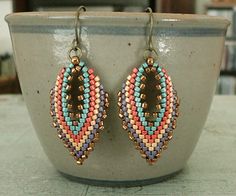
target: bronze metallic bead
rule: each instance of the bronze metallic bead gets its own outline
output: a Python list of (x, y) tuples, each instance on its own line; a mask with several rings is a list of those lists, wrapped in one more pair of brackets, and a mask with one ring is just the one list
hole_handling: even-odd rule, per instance
[(130, 133), (129, 134), (129, 139), (133, 141), (134, 139), (133, 135)]
[(119, 113), (119, 117), (122, 118), (123, 118), (123, 114)]
[(141, 94), (140, 97), (142, 99), (146, 99), (146, 95), (145, 94)]
[(86, 155), (82, 155), (81, 157), (82, 159), (86, 159), (88, 157)]
[(161, 85), (157, 84), (156, 87), (157, 90), (161, 90)]
[(84, 86), (82, 85), (80, 86), (79, 87), (79, 91), (84, 91)]
[(94, 150), (92, 147), (88, 147), (87, 151), (88, 150), (90, 152)]
[(62, 136), (59, 134), (58, 135), (58, 136), (61, 140)]
[(72, 104), (68, 104), (68, 109), (72, 109)]
[(70, 94), (66, 96), (66, 100), (70, 100), (71, 99), (71, 95)]
[(155, 77), (155, 79), (159, 81), (161, 78), (159, 74), (156, 74)]
[(68, 76), (68, 80), (70, 81), (74, 78), (72, 76)]
[(76, 66), (75, 68), (78, 72), (82, 69), (81, 68), (80, 66)]
[(71, 88), (71, 86), (69, 85), (68, 86), (67, 84), (66, 89), (68, 92)]
[(142, 103), (142, 108), (146, 109), (148, 106), (147, 102), (143, 102), (145, 103)]
[(79, 63), (79, 58), (77, 56), (73, 56), (71, 59), (71, 63), (75, 65), (78, 65)]
[(141, 89), (144, 89), (145, 88), (145, 84), (142, 83), (140, 86)]
[(155, 67), (151, 67), (151, 71), (155, 73), (156, 72), (156, 68)]
[(161, 108), (162, 107), (158, 104), (157, 103), (156, 107), (159, 111)]
[(122, 126), (124, 130), (127, 130), (128, 126), (127, 128), (127, 125), (123, 124), (123, 126)]
[(159, 95), (156, 97), (159, 102), (162, 98), (163, 97)]
[(152, 115), (154, 118), (157, 118), (158, 114), (157, 112), (153, 112)]
[(80, 159), (75, 162), (79, 165), (82, 165), (83, 163), (84, 162)]
[(147, 73), (151, 73), (149, 72), (151, 71), (149, 67), (147, 67), (146, 69), (145, 67), (145, 72)]
[(89, 147), (94, 148), (95, 147), (95, 143), (93, 142), (92, 141), (89, 145)]
[(144, 81), (142, 82), (146, 81), (146, 76), (142, 75), (141, 77), (141, 81)]
[(81, 110), (83, 110), (83, 106), (82, 105), (78, 105), (78, 109)]
[(145, 112), (144, 115), (146, 118), (149, 117), (150, 117), (150, 113), (149, 112)]
[(69, 117), (72, 118), (76, 117), (75, 116), (75, 114), (73, 113), (69, 113)]
[(146, 61), (148, 65), (153, 65), (154, 61), (155, 60), (151, 57), (148, 57)]
[(78, 75), (78, 80), (81, 81), (83, 81), (84, 78), (81, 74), (79, 77)]
[(142, 153), (141, 156), (141, 157), (145, 159), (147, 157), (146, 154)]
[(79, 101), (82, 101), (83, 99), (83, 95), (80, 95), (77, 97)]

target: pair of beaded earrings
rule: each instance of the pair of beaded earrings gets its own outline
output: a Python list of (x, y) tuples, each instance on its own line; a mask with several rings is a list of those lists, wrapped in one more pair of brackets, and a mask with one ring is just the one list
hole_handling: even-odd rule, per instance
[[(127, 79), (122, 85), (122, 89), (118, 94), (119, 117), (122, 119), (123, 128), (128, 131), (129, 138), (134, 141), (137, 149), (141, 151), (141, 156), (147, 160), (150, 164), (154, 163), (160, 155), (161, 151), (167, 147), (168, 142), (172, 137), (172, 133), (176, 126), (176, 120), (178, 113), (179, 100), (175, 91), (170, 77), (165, 70), (154, 59), (153, 55), (157, 55), (157, 52), (153, 46), (152, 42), (153, 20), (153, 16), (151, 8), (146, 8), (150, 15), (149, 21), (150, 28), (148, 42), (148, 46), (145, 52), (145, 62), (139, 67), (134, 69)], [(81, 11), (86, 11), (85, 6), (78, 7), (75, 25), (75, 38), (73, 41), (73, 46), (69, 51), (69, 55), (71, 62), (68, 67), (63, 67), (57, 76), (55, 86), (51, 89), (50, 93), (51, 115), (53, 119), (53, 125), (56, 129), (59, 137), (79, 165), (82, 165), (84, 160), (88, 157), (89, 153), (93, 150), (95, 143), (98, 139), (100, 131), (104, 128), (103, 122), (106, 117), (106, 110), (109, 105), (108, 100), (108, 94), (100, 82), (100, 78), (94, 74), (94, 70), (86, 66), (85, 62), (81, 60), (82, 55), (82, 51), (79, 46), (78, 29), (79, 18)], [(145, 87), (148, 83), (148, 88)], [(149, 101), (154, 99), (156, 101)]]

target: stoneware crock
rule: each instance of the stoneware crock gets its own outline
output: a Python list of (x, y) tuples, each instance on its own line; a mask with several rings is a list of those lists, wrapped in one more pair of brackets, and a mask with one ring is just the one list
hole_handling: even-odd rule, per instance
[(90, 67), (94, 68), (97, 75), (99, 75), (106, 90), (110, 96), (110, 105), (107, 118), (105, 122), (105, 129), (101, 135), (100, 141), (96, 144), (95, 149), (81, 167), (77, 164), (58, 138), (55, 130), (52, 126), (50, 114), (49, 93), (54, 83), (59, 70), (63, 66), (68, 65), (69, 61), (67, 53), (74, 38), (74, 30), (75, 12), (33, 12), (31, 13), (17, 13), (6, 16), (6, 20), (9, 24), (15, 60), (24, 97), (35, 129), (42, 146), (49, 159), (58, 171), (81, 182), (104, 185), (123, 185), (127, 186), (148, 184), (156, 182), (181, 170), (185, 165), (196, 145), (207, 117), (215, 89), (217, 78), (219, 74), (222, 54), (225, 38), (225, 33), (229, 22), (222, 18), (199, 15), (165, 14), (154, 14), (154, 25), (153, 40), (159, 54), (158, 60), (167, 70), (172, 79), (180, 99), (180, 116), (177, 121), (177, 127), (174, 132), (173, 138), (170, 142), (167, 150), (163, 151), (162, 155), (155, 165), (150, 166), (142, 158), (129, 139), (127, 133), (122, 129), (121, 122), (118, 116), (117, 94), (121, 87), (122, 83), (135, 66), (139, 66), (143, 61), (143, 53), (146, 42), (146, 30), (149, 17), (147, 13), (118, 13), (87, 12), (81, 14), (81, 35), (83, 48), (85, 52), (84, 57)]

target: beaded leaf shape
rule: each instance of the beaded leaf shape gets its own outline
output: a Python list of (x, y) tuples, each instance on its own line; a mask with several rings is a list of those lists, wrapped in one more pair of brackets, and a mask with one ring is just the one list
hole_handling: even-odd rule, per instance
[(94, 69), (88, 69), (84, 62), (81, 61), (76, 64), (71, 63), (68, 67), (63, 67), (57, 76), (57, 79), (55, 85), (51, 90), (50, 95), (51, 111), (51, 115), (53, 119), (53, 126), (56, 128), (58, 136), (63, 142), (65, 147), (69, 149), (70, 154), (74, 157), (77, 162), (80, 166), (94, 147), (94, 142), (98, 140), (100, 130), (103, 130), (103, 121), (106, 116), (106, 107), (108, 107), (108, 94), (104, 90), (103, 86), (101, 85), (99, 77), (94, 75)]
[(119, 115), (123, 122), (123, 128), (128, 131), (129, 137), (135, 144), (137, 149), (140, 150), (141, 155), (148, 163), (153, 164), (160, 156), (161, 151), (167, 148), (168, 141), (172, 138), (172, 133), (176, 126), (176, 119), (180, 113), (178, 113), (179, 101), (176, 91), (174, 89), (172, 81), (165, 69), (160, 66), (157, 62), (148, 63), (148, 60), (138, 68), (134, 68), (131, 74), (127, 78), (126, 82), (122, 84), (122, 89), (118, 94), (119, 98), (118, 102), (119, 110)]

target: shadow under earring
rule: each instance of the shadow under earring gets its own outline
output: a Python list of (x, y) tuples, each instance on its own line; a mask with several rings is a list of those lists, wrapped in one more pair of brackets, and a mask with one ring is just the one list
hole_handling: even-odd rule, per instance
[(153, 20), (153, 16), (151, 8), (146, 9), (150, 15), (149, 21), (150, 29), (148, 41), (148, 47), (146, 50), (144, 55), (145, 61), (139, 68), (134, 68), (132, 72), (122, 86), (122, 90), (118, 94), (119, 115), (122, 120), (123, 128), (128, 131), (129, 137), (135, 143), (136, 147), (140, 152), (142, 157), (145, 158), (148, 163), (153, 164), (160, 156), (161, 151), (167, 148), (168, 141), (172, 138), (173, 131), (176, 127), (176, 119), (179, 115), (178, 111), (179, 101), (176, 90), (174, 88), (171, 78), (165, 69), (157, 62), (153, 56), (157, 56), (157, 53), (153, 46), (152, 42)]
[[(65, 147), (69, 149), (70, 153), (75, 159), (80, 166), (94, 147), (94, 142), (98, 139), (100, 130), (103, 130), (103, 121), (106, 116), (106, 107), (108, 107), (108, 95), (105, 91), (100, 81), (99, 77), (94, 74), (94, 70), (86, 66), (85, 62), (81, 60), (82, 52), (79, 47), (78, 32), (78, 24), (80, 12), (86, 10), (83, 6), (78, 8), (75, 27), (75, 33), (76, 37), (73, 41), (73, 46), (69, 51), (69, 55), (71, 62), (68, 66), (62, 68), (57, 76), (55, 86), (51, 89), (50, 93), (51, 115), (53, 119), (53, 125), (56, 129), (59, 137), (63, 142)], [(73, 57), (71, 53), (75, 54)]]

